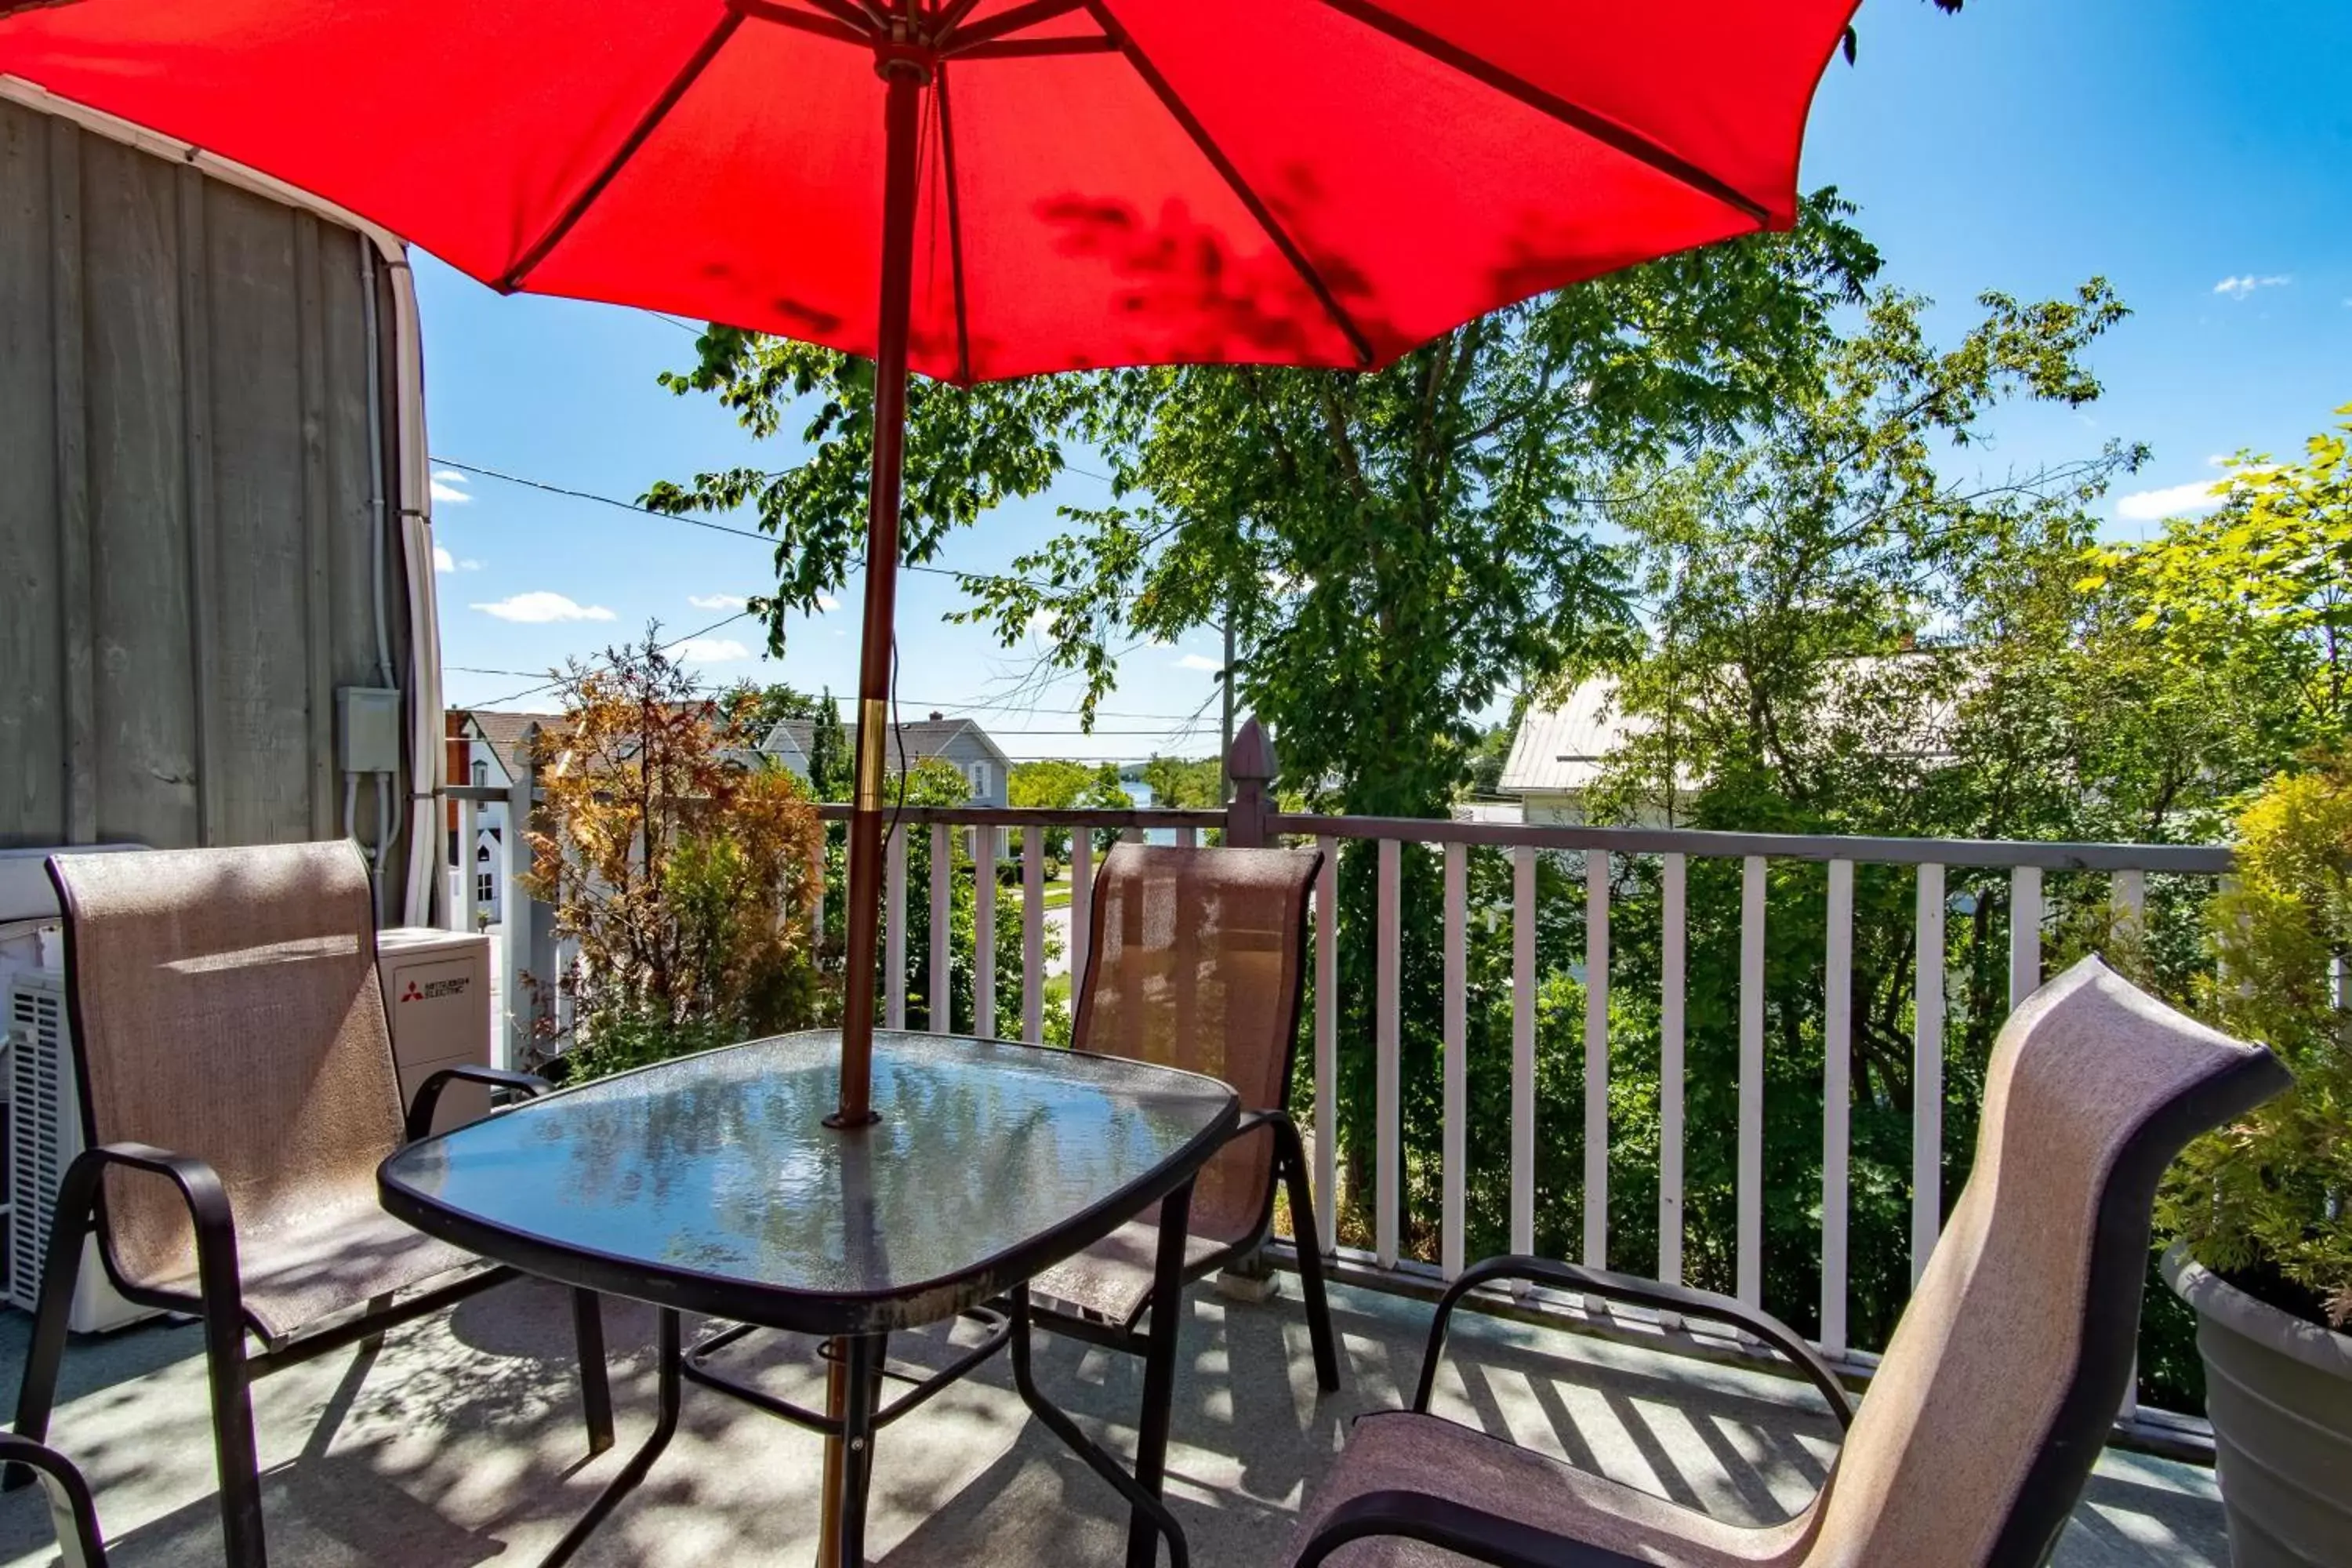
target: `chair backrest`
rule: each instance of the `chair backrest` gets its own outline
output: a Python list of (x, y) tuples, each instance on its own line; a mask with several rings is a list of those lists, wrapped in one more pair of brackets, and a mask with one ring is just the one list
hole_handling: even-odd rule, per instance
[[(222, 1176), (240, 1233), (299, 1225), (325, 1205), (373, 1200), (374, 1168), (402, 1140), (401, 1106), (378, 971), (368, 870), (355, 846), (348, 842), (56, 858), (49, 863), (65, 918), (72, 1031), (82, 1078), (84, 1133), (95, 1142), (134, 1141), (203, 1158)], [(194, 1270), (194, 1237), (183, 1205), (165, 1182), (114, 1174), (105, 1189), (106, 1241), (118, 1275), (136, 1282), (171, 1279)]]
[(2270, 1052), (2216, 1033), (2140, 993), (2095, 959), (2085, 959), (2034, 994), (2007, 1022), (1991, 1054), (1973, 1170), (1864, 1398), (1817, 1512), (1809, 1568), (1956, 1568), (2042, 1562), (2079, 1497), (2125, 1394), (2136, 1346), (2155, 1191), (2160, 1174), (2189, 1138), (2277, 1092), (2289, 1077)]
[[(1107, 856), (1093, 886), (1089, 948), (1073, 1035), (1078, 1048), (1189, 1069), (1233, 1085), (1244, 1111), (1286, 1108), (1301, 1001), (1307, 894), (1322, 859), (1318, 851), (1230, 848), (1201, 850), (1121, 843)], [(1235, 1244), (1256, 1238), (1270, 1215), (1273, 1141), (1263, 1129), (1229, 1144), (1203, 1171), (1195, 1186), (1189, 1226), (1195, 1237)]]

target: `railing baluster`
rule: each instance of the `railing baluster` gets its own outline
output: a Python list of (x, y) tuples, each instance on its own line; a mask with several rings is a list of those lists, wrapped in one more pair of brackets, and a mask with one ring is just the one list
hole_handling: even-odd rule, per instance
[(903, 1030), (906, 1022), (907, 956), (906, 925), (907, 828), (903, 824), (894, 826), (887, 841), (885, 871), (886, 924), (885, 987), (885, 1028)]
[(1594, 849), (1586, 852), (1586, 1005), (1584, 1026), (1584, 1170), (1582, 1261), (1590, 1268), (1607, 1268), (1609, 1166), (1609, 1074), (1610, 858), (1607, 850)]
[(1033, 826), (1023, 828), (1023, 1038), (1033, 1044), (1042, 1043), (1045, 987), (1044, 900), (1045, 830)]
[(1513, 1025), (1510, 1246), (1513, 1252), (1530, 1253), (1534, 1246), (1535, 1149), (1535, 1019), (1537, 892), (1537, 850), (1522, 845), (1514, 849), (1513, 936)]
[(457, 800), (457, 886), (448, 902), (448, 930), (455, 932), (471, 932), (475, 928), (478, 879), (477, 841), (478, 837), (476, 802), (469, 798)]
[(951, 992), (951, 881), (953, 829), (943, 822), (932, 826), (930, 865), (929, 993), (930, 1031), (941, 1035), (952, 1033)]
[(1681, 1283), (1684, 1234), (1685, 1055), (1686, 859), (1677, 853), (1663, 856), (1661, 928), (1661, 1156), (1658, 1279), (1672, 1285)]
[(1762, 856), (1747, 856), (1743, 860), (1739, 990), (1739, 1052), (1737, 1168), (1737, 1237), (1736, 1282), (1738, 1298), (1750, 1306), (1761, 1306), (1764, 974), (1766, 902), (1766, 861)]
[(1072, 979), (1072, 1005), (1074, 1016), (1086, 979), (1091, 936), (1091, 911), (1093, 865), (1092, 829), (1076, 826), (1072, 831), (1070, 924), (1067, 953)]
[(2145, 937), (2146, 871), (2138, 869), (2126, 869), (2113, 873), (2111, 883), (2111, 930), (2117, 938), (2132, 944)]
[(1443, 1121), (1441, 1258), (1444, 1275), (1449, 1279), (1459, 1274), (1465, 1265), (1466, 1111), (1466, 847), (1450, 842), (1444, 852), (1444, 909)]
[(1401, 1144), (1399, 995), (1401, 962), (1401, 842), (1393, 839), (1379, 840), (1376, 922), (1376, 1254), (1382, 1268), (1394, 1267), (1400, 1253)]
[(996, 1036), (995, 949), (997, 829), (992, 824), (973, 827), (974, 921), (975, 952), (973, 967), (974, 1004), (973, 1033), (976, 1037), (988, 1038)]
[(1189, 849), (1198, 847), (1198, 834), (1196, 826), (1187, 824), (1175, 828), (1175, 843), (1177, 847)]
[(1940, 1235), (1946, 952), (1946, 903), (1944, 867), (1927, 863), (1918, 868), (1916, 883), (1915, 1009), (1912, 1108), (1913, 1131), (1913, 1203), (1910, 1280), (1916, 1287)]
[(510, 784), (502, 844), (504, 865), (499, 993), (506, 1018), (492, 1065), (514, 1070), (529, 1060), (533, 1038), (534, 1012), (530, 990), (524, 978), (533, 965), (532, 939), (535, 902), (525, 890), (524, 879), (533, 868), (534, 857), (529, 835), (535, 811), (533, 770), (523, 764)]
[(2040, 867), (2020, 866), (2011, 869), (2010, 984), (2009, 1006), (2012, 1012), (2041, 984), (2041, 929), (2043, 910), (2042, 872)]
[(827, 868), (827, 842), (830, 827), (820, 821), (810, 858), (811, 890), (808, 911), (813, 943), (821, 943), (825, 928), (825, 881)]
[(1826, 1354), (1840, 1355), (1846, 1349), (1848, 1304), (1848, 1231), (1851, 1079), (1853, 931), (1855, 866), (1849, 860), (1830, 860), (1828, 879), (1823, 1049), (1822, 1259), (1819, 1342)]
[(1316, 889), (1316, 952), (1314, 1052), (1315, 1115), (1314, 1194), (1321, 1251), (1335, 1253), (1338, 1202), (1336, 1105), (1339, 1089), (1337, 1068), (1337, 952), (1339, 845), (1335, 837), (1324, 836), (1317, 841), (1323, 857)]

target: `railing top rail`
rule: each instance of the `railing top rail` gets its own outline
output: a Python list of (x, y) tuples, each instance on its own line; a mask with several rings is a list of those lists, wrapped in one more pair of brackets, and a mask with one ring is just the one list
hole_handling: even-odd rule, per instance
[(2231, 852), (2224, 847), (1884, 837), (1465, 822), (1435, 819), (1275, 814), (1266, 820), (1267, 832), (1276, 834), (1581, 850), (1599, 849), (1625, 854), (1678, 853), (1712, 858), (1756, 856), (1776, 858), (1911, 865), (1926, 864), (1995, 868), (2033, 867), (2060, 870), (2138, 870), (2220, 875), (2232, 867)]
[(481, 786), (451, 784), (441, 786), (439, 793), (445, 798), (455, 801), (471, 801), (478, 804), (502, 804), (510, 801), (511, 790), (505, 786)]
[[(1220, 830), (1227, 826), (1227, 816), (1223, 810), (995, 808), (973, 806), (928, 807), (908, 805), (898, 813), (898, 819), (906, 824), (971, 826), (1139, 829), (1188, 827)], [(820, 817), (827, 821), (848, 821), (852, 808), (847, 804), (822, 803), (817, 807)], [(884, 811), (887, 822), (892, 811), (886, 797)]]

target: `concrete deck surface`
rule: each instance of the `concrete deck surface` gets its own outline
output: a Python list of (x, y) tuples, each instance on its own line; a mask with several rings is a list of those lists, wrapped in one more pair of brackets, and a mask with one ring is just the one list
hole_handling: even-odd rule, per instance
[[(525, 1281), (393, 1332), (380, 1351), (334, 1354), (265, 1381), (256, 1394), (272, 1562), (280, 1568), (448, 1568), (536, 1563), (641, 1437), (651, 1421), (653, 1313), (622, 1302), (606, 1309), (621, 1436), (615, 1450), (585, 1464), (564, 1295)], [(1835, 1448), (1827, 1415), (1801, 1384), (1571, 1334), (1465, 1315), (1439, 1386), (1444, 1412), (1635, 1486), (1738, 1521), (1779, 1518), (1812, 1492)], [(1170, 1496), (1200, 1564), (1250, 1568), (1281, 1562), (1297, 1509), (1339, 1450), (1353, 1414), (1402, 1403), (1418, 1372), (1426, 1307), (1365, 1289), (1335, 1290), (1346, 1382), (1341, 1394), (1316, 1398), (1305, 1323), (1288, 1279), (1273, 1302), (1242, 1306), (1201, 1287), (1191, 1293), (1170, 1460)], [(894, 1568), (950, 1564), (1113, 1564), (1120, 1562), (1126, 1513), (1101, 1481), (1025, 1415), (1002, 1358), (879, 1436), (868, 1558)], [(157, 1323), (74, 1344), (51, 1438), (89, 1474), (119, 1568), (215, 1565), (221, 1556), (198, 1330)], [(807, 1564), (814, 1559), (819, 1449), (815, 1438), (711, 1391), (688, 1386), (681, 1431), (650, 1477), (575, 1560), (584, 1565)], [(2221, 1512), (2209, 1471), (2111, 1450), (2054, 1559), (2063, 1568), (2226, 1564)], [(1124, 1453), (1130, 1443), (1141, 1368), (1129, 1358), (1050, 1337), (1041, 1342), (1041, 1381), (1083, 1424)], [(816, 1402), (822, 1384), (808, 1343), (769, 1335), (736, 1351), (778, 1390)], [(37, 1490), (0, 1499), (0, 1565), (56, 1561)], [(13, 1398), (29, 1322), (0, 1313), (0, 1394)], [(903, 1335), (893, 1355), (934, 1359), (940, 1342)]]

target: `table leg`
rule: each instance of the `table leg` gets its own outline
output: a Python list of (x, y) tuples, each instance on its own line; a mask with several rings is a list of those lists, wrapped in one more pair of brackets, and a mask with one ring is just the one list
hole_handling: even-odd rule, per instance
[(840, 1527), (838, 1560), (843, 1568), (865, 1568), (864, 1542), (872, 1462), (878, 1361), (877, 1340), (863, 1335), (846, 1338), (843, 1343), (842, 1371), (845, 1397), (841, 1486), (838, 1513)]
[(542, 1562), (542, 1568), (557, 1568), (568, 1561), (628, 1492), (638, 1485), (676, 1432), (681, 1404), (683, 1351), (681, 1317), (677, 1310), (664, 1309), (658, 1314), (657, 1419), (652, 1434)]
[[(1192, 1184), (1188, 1182), (1162, 1201), (1158, 1224), (1158, 1253), (1150, 1310), (1150, 1333), (1145, 1358), (1145, 1379), (1136, 1459), (1136, 1479), (1155, 1500), (1161, 1496), (1179, 1340), (1184, 1315), (1182, 1288)], [(1159, 1529), (1157, 1521), (1139, 1506), (1131, 1516), (1127, 1568), (1155, 1568)]]

